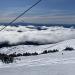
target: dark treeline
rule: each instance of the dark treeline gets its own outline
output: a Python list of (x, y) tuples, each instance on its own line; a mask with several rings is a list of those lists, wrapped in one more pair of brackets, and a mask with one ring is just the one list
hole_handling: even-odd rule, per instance
[(34, 56), (39, 54), (37, 52), (31, 53), (25, 52), (27, 53), (20, 54), (22, 53), (15, 54), (17, 53), (9, 54), (10, 55), (0, 53), (0, 60), (4, 63), (8, 64), (9, 63), (13, 63), (14, 61), (14, 57), (25, 56)]
[(16, 54), (16, 52), (12, 54), (8, 54), (10, 55), (0, 53), (0, 60), (4, 63), (13, 63), (14, 61), (14, 57), (25, 56), (36, 56), (37, 55), (50, 53), (58, 52), (60, 50), (55, 49), (53, 50), (47, 50), (49, 51), (46, 50), (42, 52), (39, 54), (37, 52), (31, 53), (27, 52), (22, 54), (20, 53)]
[[(14, 57), (25, 56), (34, 56), (42, 54), (52, 53), (59, 52), (59, 50), (58, 49), (55, 49), (51, 50), (45, 50), (39, 54), (36, 52), (31, 53), (27, 52), (22, 54), (20, 53), (16, 54), (16, 52), (12, 54), (8, 54), (10, 55), (0, 53), (0, 60), (4, 63), (8, 64), (9, 63), (13, 63), (14, 61)], [(63, 50), (66, 51), (71, 51), (75, 49), (71, 47), (67, 47)]]
[(66, 51), (70, 51), (75, 50), (75, 49), (71, 47), (67, 47), (63, 50)]
[(41, 54), (53, 53), (60, 51), (57, 49), (53, 49), (55, 50), (44, 50)]
[(27, 52), (22, 54), (20, 53), (16, 54), (16, 53), (11, 54), (8, 56), (14, 57), (25, 56), (31, 56), (38, 55), (38, 53), (37, 52), (31, 53)]
[(0, 60), (4, 63), (13, 63), (14, 59), (15, 58), (11, 56), (6, 54), (1, 54), (0, 52)]

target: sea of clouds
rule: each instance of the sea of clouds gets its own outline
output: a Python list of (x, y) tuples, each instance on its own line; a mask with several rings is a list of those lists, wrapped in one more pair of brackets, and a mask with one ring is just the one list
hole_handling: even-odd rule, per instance
[[(33, 26), (17, 26), (19, 27), (12, 26), (8, 26), (7, 28), (2, 31), (0, 31), (0, 45), (5, 43), (6, 44), (7, 43), (9, 45), (15, 45), (26, 44), (27, 42), (31, 45), (33, 45), (33, 43), (36, 44), (40, 44), (38, 45), (43, 44), (52, 44), (66, 40), (71, 39), (75, 39), (75, 29), (71, 28), (57, 27), (51, 27), (41, 26), (41, 30), (39, 30)], [(0, 26), (0, 30), (2, 27), (4, 26)]]

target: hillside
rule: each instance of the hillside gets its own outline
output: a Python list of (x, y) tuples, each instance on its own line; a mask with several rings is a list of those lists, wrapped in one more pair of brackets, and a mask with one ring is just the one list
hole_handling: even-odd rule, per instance
[[(18, 28), (14, 27), (9, 27), (5, 30), (1, 32), (0, 33), (1, 33), (0, 40), (0, 45), (2, 45), (2, 47), (0, 49), (0, 53), (3, 53), (8, 55), (11, 54), (15, 53), (18, 54), (18, 53), (22, 54), (27, 52), (32, 53), (36, 52), (39, 54), (34, 56), (33, 55), (31, 56), (23, 56), (15, 57), (14, 62), (12, 63), (7, 64), (3, 63), (0, 60), (0, 74), (3, 75), (22, 75), (20, 74), (25, 75), (25, 74), (28, 75), (39, 75), (37, 74), (42, 75), (66, 75), (64, 74), (70, 75), (74, 75), (75, 73), (74, 69), (75, 69), (75, 40), (75, 29), (71, 28), (55, 27), (49, 27), (51, 28), (43, 27), (48, 29), (44, 30), (40, 30), (40, 31), (34, 28), (33, 29), (31, 25), (30, 27), (27, 27), (23, 28), (25, 27), (21, 28), (23, 27)], [(31, 46), (31, 44), (27, 45), (25, 44), (27, 43), (22, 43), (27, 41), (33, 41), (31, 42), (35, 41), (37, 43), (41, 43), (41, 46), (40, 44), (36, 45), (36, 43), (34, 46), (33, 42)], [(55, 49), (59, 50), (57, 51), (59, 52), (50, 53), (52, 52), (43, 54), (41, 53), (46, 50), (48, 51), (51, 50), (51, 51)], [(74, 49), (71, 51), (69, 50), (65, 51), (66, 47), (71, 47)], [(18, 29), (23, 32), (17, 32)], [(32, 35), (27, 35), (30, 34)], [(39, 39), (37, 38), (40, 37)], [(32, 36), (34, 37), (31, 37)]]

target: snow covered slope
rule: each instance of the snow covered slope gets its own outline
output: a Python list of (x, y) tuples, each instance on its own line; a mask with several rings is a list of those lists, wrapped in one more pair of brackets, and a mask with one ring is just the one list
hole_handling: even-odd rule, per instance
[(28, 52), (32, 53), (33, 52), (41, 53), (42, 52), (45, 50), (49, 50), (58, 49), (60, 51), (61, 51), (67, 47), (73, 47), (75, 50), (75, 39), (70, 39), (72, 40), (68, 40), (57, 43), (53, 44), (41, 45), (37, 46), (31, 45), (21, 45), (9, 47), (5, 47), (0, 49), (0, 53), (2, 53), (11, 54), (16, 52), (16, 54), (20, 53), (24, 54), (22, 53)]
[[(70, 75), (74, 75), (75, 73), (74, 68), (75, 70), (75, 51), (61, 51), (67, 46), (69, 46), (75, 48), (75, 39), (70, 39), (72, 40), (68, 40), (64, 41), (54, 44), (51, 45), (51, 44), (39, 46), (34, 46), (30, 45), (32, 46), (22, 45), (13, 47), (9, 48), (10, 47), (6, 48), (2, 48), (2, 52), (4, 50), (6, 50), (7, 53), (11, 53), (16, 52), (18, 53), (29, 52), (27, 51), (31, 52), (35, 51), (40, 52), (44, 50), (55, 49), (59, 49), (60, 51), (56, 53), (45, 54), (36, 56), (23, 57), (19, 57), (17, 58), (21, 60), (15, 60), (15, 62), (10, 64), (6, 64), (0, 63), (0, 74), (3, 75), (22, 75), (20, 74), (25, 75), (25, 74), (28, 75), (39, 75), (37, 74), (42, 75), (66, 75), (64, 74)], [(62, 54), (63, 52), (63, 56)]]
[(62, 56), (62, 52), (59, 52), (51, 54), (47, 54), (36, 56), (23, 57), (19, 57), (20, 60), (18, 60), (15, 62), (11, 64), (4, 64), (0, 63), (0, 74), (3, 75), (22, 75), (20, 74), (24, 75), (26, 74), (27, 75), (39, 75), (37, 74), (42, 75), (67, 75), (65, 74), (70, 75), (74, 75), (75, 73), (74, 68), (75, 70), (75, 65), (74, 67), (75, 63), (75, 51), (68, 52), (67, 50), (67, 52), (63, 52), (63, 54)]
[[(17, 53), (22, 53), (29, 52), (31, 53), (36, 52), (40, 53), (44, 51), (45, 50), (49, 50), (58, 49), (59, 51), (60, 52), (53, 53), (43, 54), (35, 56), (30, 56), (26, 57), (20, 56), (22, 57), (15, 57), (15, 59), (13, 63), (9, 64), (2, 64), (4, 63), (0, 62), (0, 74), (3, 75), (75, 75), (75, 50), (72, 51), (64, 51), (62, 50), (66, 48), (67, 47), (73, 47), (75, 49), (75, 29), (70, 28), (56, 27), (51, 27), (46, 29), (48, 30), (41, 30), (39, 31), (34, 28), (32, 29), (29, 27), (24, 27), (26, 28), (22, 27), (16, 28), (17, 27), (13, 28), (9, 27), (7, 29), (1, 32), (0, 33), (1, 34), (0, 37), (0, 44), (5, 43), (3, 42), (8, 42), (10, 44), (14, 44), (12, 43), (16, 44), (16, 46), (6, 47), (4, 47), (0, 48), (0, 53), (2, 53), (11, 54), (16, 52)], [(17, 43), (21, 42), (25, 42), (26, 41), (34, 41), (42, 43), (44, 45), (27, 45), (21, 44), (17, 45)], [(18, 30), (22, 31), (23, 32), (18, 32)], [(53, 42), (52, 44), (50, 43)], [(44, 44), (45, 43), (47, 44)]]

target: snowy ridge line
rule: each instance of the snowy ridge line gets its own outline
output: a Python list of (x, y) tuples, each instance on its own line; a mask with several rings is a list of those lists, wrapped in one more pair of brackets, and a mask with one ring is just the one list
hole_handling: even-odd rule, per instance
[[(68, 45), (68, 47), (71, 46), (69, 47), (73, 46), (71, 47), (75, 48), (74, 45), (75, 43), (73, 43), (72, 44), (72, 40), (74, 42), (75, 40), (75, 39), (71, 39), (71, 40), (68, 40), (60, 42), (59, 43), (50, 45), (51, 44), (39, 46), (27, 46), (25, 45), (21, 46), (21, 45), (8, 48), (1, 48), (0, 52), (2, 52), (3, 54), (3, 52), (7, 54), (11, 54), (16, 52), (18, 55), (18, 53), (22, 53), (22, 54), (27, 52), (32, 53), (37, 52), (39, 54), (44, 51), (46, 50), (50, 50), (59, 49), (57, 50), (61, 51), (67, 47)], [(60, 48), (61, 48), (61, 49), (60, 50)]]
[(74, 39), (69, 39), (69, 40), (65, 40), (54, 44), (51, 46), (44, 48), (44, 50), (50, 48), (51, 48), (60, 44), (63, 44), (61, 43), (66, 41), (66, 43), (70, 41), (71, 40), (72, 40)]

